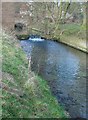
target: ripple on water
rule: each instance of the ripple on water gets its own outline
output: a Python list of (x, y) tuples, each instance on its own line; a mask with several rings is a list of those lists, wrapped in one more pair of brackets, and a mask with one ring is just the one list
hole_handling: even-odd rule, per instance
[[(76, 50), (72, 48), (56, 42), (50, 41), (49, 42), (43, 39), (37, 38), (30, 38), (29, 40), (24, 42), (22, 40), (21, 44), (24, 50), (29, 55), (31, 55), (32, 61), (31, 67), (35, 72), (38, 71), (39, 71), (39, 75), (40, 75), (46, 80), (47, 80), (52, 92), (56, 97), (59, 103), (60, 102), (70, 114), (73, 118), (78, 117), (86, 117), (86, 78), (87, 80), (86, 73), (86, 63), (85, 58), (86, 60), (86, 54), (80, 51)], [(45, 42), (42, 42), (43, 41)], [(29, 47), (30, 46), (32, 47)], [(30, 53), (32, 54), (29, 54)]]

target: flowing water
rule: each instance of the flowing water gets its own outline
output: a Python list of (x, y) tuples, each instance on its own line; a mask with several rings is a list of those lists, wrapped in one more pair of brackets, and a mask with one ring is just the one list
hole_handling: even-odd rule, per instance
[(21, 41), (21, 45), (29, 58), (31, 56), (32, 63), (31, 61), (31, 67), (32, 71), (39, 74), (44, 79), (47, 81), (52, 93), (57, 99), (60, 104), (64, 107), (66, 111), (68, 111), (71, 117), (74, 118), (80, 118), (78, 117), (86, 118), (86, 83), (87, 79), (86, 74), (86, 58), (87, 54), (75, 49), (70, 47), (63, 44), (52, 41), (47, 40), (43, 40), (39, 38), (39, 40), (33, 39), (25, 40)]

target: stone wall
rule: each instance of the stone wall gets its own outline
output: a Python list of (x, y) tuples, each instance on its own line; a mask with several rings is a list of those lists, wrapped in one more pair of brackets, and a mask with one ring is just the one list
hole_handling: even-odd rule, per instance
[(12, 30), (14, 27), (15, 20), (13, 19), (15, 19), (14, 12), (15, 14), (14, 7), (14, 3), (9, 2), (5, 2), (5, 4), (3, 1), (2, 6), (2, 28), (9, 28), (7, 29)]
[[(3, 2), (2, 5), (2, 28), (5, 29), (9, 30), (10, 31), (14, 31), (16, 35), (17, 34), (21, 34), (25, 33), (23, 34), (27, 33), (27, 28), (26, 28), (28, 25), (28, 20), (29, 22), (28, 18), (28, 15), (25, 15), (24, 18), (22, 14), (20, 14), (20, 11), (23, 11), (21, 10), (26, 11), (28, 9), (26, 5), (26, 3), (17, 2), (19, 3), (13, 2)], [(20, 23), (24, 24), (25, 28), (20, 32), (15, 31), (14, 26), (16, 23)]]

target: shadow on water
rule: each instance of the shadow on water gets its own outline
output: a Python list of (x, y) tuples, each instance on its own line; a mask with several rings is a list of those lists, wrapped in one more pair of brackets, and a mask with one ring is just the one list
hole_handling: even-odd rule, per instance
[(69, 112), (72, 118), (80, 117), (85, 118), (86, 118), (86, 54), (73, 48), (67, 46), (62, 44), (47, 40), (40, 41), (24, 40), (26, 41), (21, 41), (21, 45), (29, 58), (31, 56), (32, 63), (31, 61), (31, 70), (35, 72), (42, 76), (45, 80), (47, 80), (53, 94), (57, 99), (60, 104)]

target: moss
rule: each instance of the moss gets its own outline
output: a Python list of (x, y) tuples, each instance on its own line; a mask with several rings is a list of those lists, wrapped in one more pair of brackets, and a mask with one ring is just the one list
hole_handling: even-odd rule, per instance
[(21, 40), (25, 40), (29, 39), (29, 35), (23, 34), (21, 35), (16, 35), (17, 39)]

